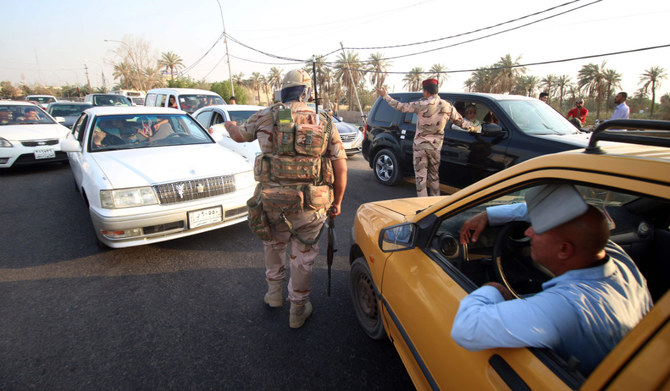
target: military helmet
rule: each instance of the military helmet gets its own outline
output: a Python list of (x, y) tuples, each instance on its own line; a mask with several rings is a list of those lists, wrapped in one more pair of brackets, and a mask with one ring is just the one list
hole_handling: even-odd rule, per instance
[(286, 73), (282, 81), (281, 89), (292, 87), (299, 86), (311, 87), (311, 79), (308, 73), (301, 69), (296, 69), (290, 71)]

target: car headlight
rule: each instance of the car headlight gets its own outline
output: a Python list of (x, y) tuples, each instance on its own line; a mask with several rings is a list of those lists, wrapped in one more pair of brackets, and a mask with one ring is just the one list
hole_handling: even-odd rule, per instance
[(255, 178), (252, 170), (240, 173), (234, 175), (236, 188), (239, 189), (255, 186), (256, 184)]
[(7, 140), (1, 137), (0, 138), (0, 147), (5, 147), (10, 148), (14, 146)]
[(156, 195), (151, 187), (143, 187), (141, 188), (134, 188), (114, 190), (101, 190), (100, 192), (101, 204), (103, 208), (111, 209), (143, 206), (156, 204), (158, 203)]

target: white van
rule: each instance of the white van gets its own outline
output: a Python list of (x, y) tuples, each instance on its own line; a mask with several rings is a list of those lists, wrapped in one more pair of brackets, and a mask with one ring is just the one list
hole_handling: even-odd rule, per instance
[(131, 90), (113, 90), (115, 91), (111, 91), (111, 93), (125, 96), (129, 98), (133, 104), (134, 105), (144, 105), (145, 93), (141, 91)]
[(146, 95), (145, 100), (145, 106), (166, 107), (170, 107), (170, 98), (174, 96), (176, 103), (176, 108), (187, 112), (192, 113), (202, 107), (213, 105), (227, 104), (219, 95), (214, 92), (205, 90), (185, 88), (159, 88), (149, 90)]

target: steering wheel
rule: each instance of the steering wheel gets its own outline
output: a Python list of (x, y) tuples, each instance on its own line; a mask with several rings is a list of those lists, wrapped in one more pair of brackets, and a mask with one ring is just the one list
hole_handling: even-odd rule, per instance
[(517, 298), (527, 294), (536, 293), (542, 290), (542, 283), (552, 278), (551, 273), (533, 260), (530, 255), (530, 238), (526, 237), (524, 233), (529, 226), (528, 222), (512, 222), (503, 226), (497, 236), (493, 250), (493, 256), (495, 264), (495, 270), (499, 281)]

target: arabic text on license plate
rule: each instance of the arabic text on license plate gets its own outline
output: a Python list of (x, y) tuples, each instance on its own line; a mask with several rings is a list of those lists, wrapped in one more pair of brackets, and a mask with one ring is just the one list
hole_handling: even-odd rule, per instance
[(222, 221), (222, 207), (214, 207), (190, 212), (188, 212), (189, 227), (192, 229), (211, 224), (217, 223)]
[(36, 160), (39, 159), (44, 159), (55, 158), (55, 150), (53, 149), (37, 149), (35, 150), (34, 151), (34, 157)]

